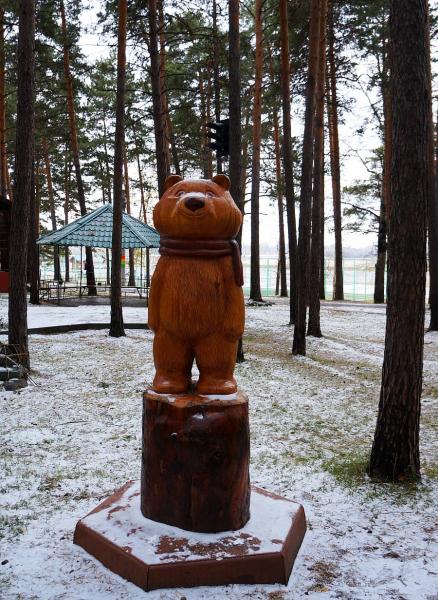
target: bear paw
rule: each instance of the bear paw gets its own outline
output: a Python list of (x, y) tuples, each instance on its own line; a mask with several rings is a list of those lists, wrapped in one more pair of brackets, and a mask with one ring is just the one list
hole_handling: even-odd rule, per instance
[(153, 390), (159, 393), (170, 394), (176, 394), (186, 392), (189, 388), (191, 383), (189, 379), (185, 378), (173, 378), (157, 374), (154, 379), (152, 386)]
[(210, 377), (205, 376), (201, 376), (198, 382), (196, 390), (198, 394), (207, 395), (217, 394), (220, 395), (225, 395), (232, 394), (237, 392), (237, 384), (234, 378), (228, 379), (217, 379)]

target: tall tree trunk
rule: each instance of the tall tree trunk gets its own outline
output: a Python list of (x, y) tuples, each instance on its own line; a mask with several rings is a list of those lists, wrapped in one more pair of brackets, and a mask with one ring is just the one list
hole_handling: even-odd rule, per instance
[(438, 274), (436, 273), (437, 265), (437, 259), (438, 231), (438, 118), (437, 116), (436, 133), (436, 145), (434, 150), (435, 172), (435, 197), (429, 200), (430, 206), (428, 204), (428, 219), (429, 249), (429, 271), (430, 283), (429, 296), (430, 316), (429, 331), (438, 331)]
[(321, 218), (321, 204), (323, 200), (323, 195), (324, 133), (324, 109), (326, 74), (326, 55), (327, 4), (322, 2), (319, 41), (319, 63), (316, 96), (316, 109), (314, 127), (314, 164), (312, 210), (312, 226), (309, 291), (309, 310), (308, 335), (322, 337), (320, 322), (320, 299), (321, 279), (323, 275), (321, 268), (321, 232), (323, 225)]
[(160, 57), (158, 45), (157, 3), (157, 0), (148, 0), (149, 12), (148, 10), (149, 33), (150, 73), (151, 79), (153, 114), (156, 152), (158, 190), (160, 198), (164, 192), (164, 183), (168, 173), (168, 169), (166, 149), (165, 127), (162, 103), (162, 97), (160, 83)]
[[(212, 72), (209, 64), (207, 70), (207, 78), (206, 101), (206, 123), (211, 122), (212, 120), (212, 97), (213, 91)], [(206, 160), (207, 168), (207, 172), (213, 176), (213, 154), (212, 150), (209, 145), (205, 143)], [(207, 128), (205, 128), (205, 134), (207, 139)]]
[(170, 136), (170, 129), (171, 125), (167, 98), (166, 83), (166, 55), (164, 29), (164, 19), (163, 0), (157, 0), (158, 17), (159, 37), (160, 74), (160, 83), (161, 111), (163, 122), (163, 128), (165, 140), (164, 146), (167, 172), (170, 173), (170, 167), (171, 163), (170, 150), (171, 141)]
[(281, 165), (281, 157), (279, 133), (279, 123), (277, 109), (274, 108), (273, 118), (274, 132), (275, 156), (276, 171), (277, 191), (277, 206), (278, 214), (279, 236), (279, 289), (277, 293), (279, 293), (280, 297), (288, 297), (287, 284), (286, 255), (285, 244), (284, 217), (283, 192)]
[(290, 309), (289, 324), (292, 325), (295, 321), (297, 265), (297, 242), (295, 208), (295, 201), (292, 144), (291, 125), (291, 103), (289, 49), (288, 20), (288, 5), (287, 0), (280, 0), (280, 34), (281, 56), (281, 76), (282, 98), (283, 126), (283, 157), (285, 184), (285, 192), (287, 216), (288, 241), (290, 276), (289, 286), (290, 300)]
[[(279, 232), (279, 256), (276, 281), (276, 295), (283, 297), (287, 297), (287, 283), (286, 260), (285, 242), (284, 221), (283, 186), (281, 166), (281, 161), (280, 138), (279, 127), (278, 108), (276, 100), (274, 100), (272, 116), (273, 125), (275, 156), (275, 166), (277, 190), (277, 204)], [(271, 47), (268, 44), (269, 60), (269, 65), (270, 77), (272, 86), (275, 86), (275, 78)]]
[(374, 303), (385, 303), (385, 276), (387, 245), (387, 238), (388, 222), (391, 194), (390, 182), (391, 178), (392, 135), (392, 117), (391, 94), (387, 80), (382, 84), (384, 123), (384, 153), (383, 166), (382, 189), (380, 208), (377, 247), (377, 259), (375, 267), (374, 298)]
[[(249, 125), (251, 120), (252, 114), (251, 110), (248, 108), (245, 115), (243, 131), (246, 132), (242, 136), (241, 161), (241, 187), (240, 185), (243, 210), (244, 212), (245, 200), (246, 196), (247, 178), (248, 159), (249, 143), (249, 135), (246, 134), (249, 132)], [(243, 227), (242, 223), (242, 227), (238, 237), (239, 245), (241, 245), (241, 240)]]
[(425, 0), (390, 0), (390, 32), (393, 54), (392, 59), (391, 90), (393, 113), (393, 123), (391, 177), (391, 212), (389, 228), (388, 261), (388, 296), (385, 347), (378, 417), (370, 461), (370, 473), (386, 479), (395, 480), (420, 477), (419, 442), (419, 425), (422, 379), (425, 304), (426, 248), (426, 220), (429, 189), (428, 166), (429, 113), (430, 91), (428, 80), (427, 38), (428, 32), (427, 10)]
[(320, 29), (320, 18), (326, 4), (326, 0), (311, 0), (308, 69), (306, 87), (306, 96), (305, 119), (302, 153), (302, 161), (299, 230), (296, 305), (296, 316), (293, 343), (293, 354), (306, 355), (306, 318), (310, 245), (312, 188), (314, 122), (316, 80), (318, 68), (319, 41)]
[[(42, 146), (45, 169), (47, 188), (51, 223), (53, 232), (57, 230), (56, 216), (55, 204), (52, 180), (50, 160), (49, 157), (47, 140), (44, 136), (42, 139)], [(60, 268), (59, 247), (55, 245), (53, 249), (54, 255), (54, 281), (60, 282)]]
[[(105, 254), (106, 276), (106, 285), (109, 286), (111, 285), (111, 275), (110, 252), (109, 248), (105, 248)], [(111, 198), (111, 193), (110, 189), (111, 187), (110, 184), (106, 190), (105, 183), (105, 179), (102, 175), (102, 195), (103, 203), (105, 203), (105, 193), (108, 192), (108, 199), (109, 203), (112, 203)]]
[(140, 154), (137, 142), (136, 132), (134, 124), (132, 128), (134, 138), (135, 152), (136, 156), (138, 173), (140, 193), (141, 205), (141, 211), (142, 209), (144, 223), (147, 223), (147, 212), (144, 191), (143, 177), (142, 172), (140, 158)]
[(241, 184), (242, 178), (241, 168), (242, 162), (242, 137), (241, 120), (240, 51), (240, 23), (239, 21), (240, 9), (238, 0), (229, 0), (229, 120), (230, 136), (229, 134), (230, 156), (229, 160), (230, 188), (230, 193), (243, 215), (244, 213), (244, 199), (242, 195), (242, 188)]
[[(126, 212), (131, 215), (130, 188), (129, 183), (129, 176), (127, 156), (126, 149), (126, 145), (125, 143), (123, 156), (124, 164), (124, 178), (125, 188), (126, 208)], [(135, 278), (135, 252), (134, 248), (128, 248), (129, 262), (129, 271), (128, 286), (135, 287), (136, 283)]]
[(11, 220), (11, 229), (14, 234), (10, 239), (10, 281), (9, 304), (9, 345), (13, 347), (16, 360), (26, 367), (30, 366), (28, 345), (27, 322), (27, 269), (29, 226), (29, 217), (32, 204), (32, 182), (34, 139), (35, 69), (35, 0), (19, 0), (19, 23), (17, 56), (18, 60), (17, 73), (18, 79), (17, 96), (15, 175), (15, 198), (12, 205)]
[(330, 0), (330, 5), (328, 35), (328, 57), (329, 75), (327, 83), (327, 107), (330, 147), (330, 159), (332, 186), (335, 250), (334, 283), (333, 288), (333, 300), (344, 300), (343, 275), (342, 224), (341, 193), (340, 164), (339, 136), (338, 115), (337, 82), (337, 71), (335, 53), (334, 14), (334, 1)]
[(0, 7), (0, 197), (7, 197), (8, 179), (6, 153), (6, 106), (5, 83), (5, 48), (4, 27), (5, 23), (4, 16), (4, 9)]
[(380, 210), (378, 226), (377, 255), (377, 258), (375, 266), (374, 291), (374, 296), (373, 300), (376, 304), (385, 302), (385, 271), (386, 263), (387, 241), (387, 226), (386, 211), (385, 194), (382, 189), (380, 206)]
[(105, 166), (106, 170), (107, 189), (108, 199), (109, 203), (112, 203), (111, 179), (110, 165), (108, 148), (107, 141), (107, 135), (106, 118), (103, 119), (104, 143)]
[(166, 119), (167, 123), (167, 127), (169, 134), (170, 138), (171, 152), (173, 164), (173, 169), (176, 175), (182, 175), (179, 159), (179, 155), (174, 132), (171, 118), (169, 109), (167, 109)]
[(29, 289), (30, 293), (29, 302), (34, 305), (40, 305), (39, 290), (39, 254), (38, 247), (36, 243), (39, 234), (38, 211), (37, 203), (40, 202), (36, 192), (37, 187), (36, 180), (39, 175), (39, 170), (34, 161), (34, 166), (32, 170), (31, 199), (29, 217), (28, 259), (29, 285)]
[[(239, 0), (229, 0), (228, 4), (229, 12), (229, 24), (228, 31), (229, 49), (228, 53), (229, 85), (229, 163), (230, 185), (230, 193), (235, 202), (244, 215), (244, 199), (242, 191), (242, 140), (241, 117), (241, 94), (240, 45), (240, 4)], [(244, 357), (242, 339), (240, 339), (237, 354), (237, 362), (244, 362)], [(241, 230), (236, 238), (241, 247)]]
[[(69, 121), (71, 147), (76, 178), (77, 192), (81, 215), (83, 216), (87, 214), (79, 151), (73, 91), (73, 85), (70, 64), (69, 45), (68, 40), (64, 1), (60, 0), (61, 23), (63, 36), (63, 46), (64, 74), (66, 82), (67, 94), (67, 106)], [(88, 290), (88, 295), (96, 295), (97, 292), (96, 287), (92, 249), (86, 246), (86, 274)]]
[(262, 87), (263, 65), (263, 42), (262, 19), (262, 0), (255, 0), (255, 32), (256, 36), (255, 47), (255, 76), (253, 110), (252, 169), (251, 182), (252, 180), (251, 197), (251, 261), (250, 284), (250, 299), (262, 302), (260, 282), (260, 254), (259, 231), (259, 207), (260, 185), (260, 164), (261, 142), (261, 103)]
[(321, 214), (321, 237), (320, 260), (320, 271), (321, 275), (320, 280), (320, 300), (326, 300), (325, 285), (325, 153), (324, 149), (325, 145), (325, 140), (323, 135), (322, 144), (322, 154), (321, 177), (321, 204), (320, 208)]
[[(438, 331), (438, 182), (434, 157), (435, 151), (434, 140), (433, 108), (431, 102), (429, 108), (429, 122), (430, 120), (428, 149), (429, 173), (430, 185), (428, 204), (428, 235), (429, 279), (430, 283), (429, 294), (430, 318), (428, 331)], [(430, 18), (429, 21), (429, 32), (427, 38), (428, 64), (428, 83), (430, 90), (430, 96), (432, 99), (432, 94), (431, 90), (432, 84), (430, 43)]]
[(209, 179), (213, 176), (212, 169), (211, 150), (208, 145), (204, 142), (207, 137), (207, 122), (209, 122), (209, 117), (207, 111), (208, 97), (205, 89), (204, 78), (205, 77), (204, 73), (201, 69), (199, 72), (199, 80), (198, 84), (200, 101), (201, 135), (203, 141), (202, 152), (202, 163), (203, 179)]
[(5, 167), (6, 171), (7, 187), (10, 201), (12, 202), (13, 200), (13, 193), (12, 184), (8, 167), (7, 156), (6, 147), (5, 149)]
[[(213, 77), (214, 99), (215, 122), (219, 123), (221, 115), (221, 111), (220, 90), (221, 92), (219, 67), (220, 55), (220, 47), (218, 34), (217, 15), (217, 1), (213, 0), (212, 12), (213, 28), (213, 54), (212, 58), (213, 64)], [(223, 168), (222, 159), (217, 153), (216, 157), (217, 173), (223, 173)], [(231, 123), (230, 125), (230, 131), (231, 129)], [(230, 15), (231, 13), (231, 7), (230, 10)]]
[(114, 153), (113, 222), (112, 245), (111, 296), (111, 321), (109, 335), (115, 337), (125, 336), (124, 328), (121, 295), (122, 218), (123, 206), (123, 156), (125, 141), (125, 92), (126, 70), (126, 33), (127, 11), (127, 0), (118, 0), (118, 45), (117, 68), (116, 115), (116, 123)]
[[(70, 197), (70, 186), (71, 166), (71, 162), (67, 147), (66, 147), (65, 163), (64, 176), (64, 191), (65, 195), (64, 206), (64, 226), (69, 223)], [(65, 282), (69, 282), (70, 278), (69, 247), (65, 246), (64, 254), (65, 264), (65, 277), (64, 275)]]

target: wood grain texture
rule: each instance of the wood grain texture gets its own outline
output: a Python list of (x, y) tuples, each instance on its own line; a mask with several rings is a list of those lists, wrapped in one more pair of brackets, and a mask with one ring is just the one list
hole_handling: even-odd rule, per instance
[(144, 516), (157, 521), (177, 526), (185, 530), (203, 532), (215, 532), (240, 529), (249, 520), (249, 445), (248, 402), (246, 396), (238, 392), (233, 400), (207, 398), (192, 394), (180, 395), (176, 397), (148, 392), (144, 394), (143, 415), (143, 433), (141, 509)]
[(385, 347), (378, 417), (370, 461), (370, 473), (393, 481), (420, 477), (419, 436), (424, 334), (426, 262), (426, 220), (429, 191), (428, 158), (430, 88), (428, 84), (428, 63), (427, 40), (428, 33), (427, 4), (424, 0), (390, 0), (390, 31), (393, 47), (393, 67), (391, 81), (393, 124), (392, 135), (391, 194), (388, 247), (388, 297)]
[[(184, 393), (190, 388), (192, 364), (195, 359), (200, 372), (197, 392), (203, 394), (227, 394), (236, 392), (237, 386), (233, 374), (236, 357), (238, 341), (243, 332), (244, 322), (244, 305), (242, 288), (236, 284), (232, 256), (214, 257), (166, 256), (160, 257), (152, 279), (149, 303), (149, 325), (155, 333), (154, 344), (154, 358), (156, 373), (152, 388), (159, 393)], [(219, 174), (211, 180), (194, 180), (184, 181), (176, 176), (170, 176), (165, 186), (165, 192), (154, 210), (154, 224), (161, 235), (184, 240), (233, 240), (241, 225), (242, 215), (228, 192), (229, 179)]]

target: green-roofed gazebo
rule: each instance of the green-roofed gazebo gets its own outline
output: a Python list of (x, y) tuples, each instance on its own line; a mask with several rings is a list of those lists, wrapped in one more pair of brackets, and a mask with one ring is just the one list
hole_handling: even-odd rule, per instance
[[(111, 204), (106, 204), (57, 230), (40, 237), (37, 242), (40, 245), (67, 246), (106, 248), (112, 248), (113, 208)], [(153, 228), (124, 212), (122, 218), (122, 248), (128, 249), (141, 248), (158, 248), (160, 240), (158, 232)]]
[[(80, 270), (80, 279), (79, 286), (66, 285), (61, 278), (58, 282), (50, 283), (40, 283), (40, 294), (42, 298), (46, 295), (48, 299), (52, 297), (52, 290), (55, 289), (57, 301), (71, 294), (78, 288), (80, 297), (83, 293), (82, 276), (83, 267), (82, 254), (83, 247), (112, 249), (113, 205), (105, 204), (61, 228), (40, 237), (36, 242), (40, 246), (44, 245), (70, 247), (81, 247)], [(122, 249), (130, 250), (141, 249), (141, 264), (143, 265), (143, 249), (146, 249), (146, 277), (143, 282), (143, 267), (140, 267), (140, 287), (135, 282), (134, 289), (143, 297), (142, 292), (148, 296), (148, 292), (150, 276), (149, 255), (150, 249), (159, 248), (160, 242), (160, 235), (155, 229), (126, 213), (122, 213)], [(107, 276), (106, 284), (98, 283), (96, 288), (99, 293), (108, 291), (110, 282), (107, 267)], [(124, 288), (130, 288), (134, 284), (129, 284)], [(109, 264), (107, 252), (107, 264)]]

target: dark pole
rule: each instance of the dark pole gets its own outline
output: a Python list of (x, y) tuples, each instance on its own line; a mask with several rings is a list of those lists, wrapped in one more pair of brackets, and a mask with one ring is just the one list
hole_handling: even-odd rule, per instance
[(118, 30), (117, 88), (116, 101), (116, 124), (114, 158), (113, 216), (112, 251), (111, 296), (111, 321), (109, 335), (115, 337), (125, 336), (121, 297), (121, 271), (122, 237), (123, 197), (123, 159), (125, 128), (125, 82), (126, 60), (126, 33), (127, 11), (127, 0), (118, 0), (118, 15), (119, 19)]
[(18, 77), (16, 138), (15, 195), (12, 205), (11, 222), (10, 259), (9, 327), (9, 344), (14, 347), (17, 360), (26, 367), (29, 367), (29, 359), (27, 325), (27, 271), (29, 220), (32, 194), (32, 180), (34, 145), (35, 51), (35, 0), (21, 0), (19, 8), (18, 61), (17, 73)]

